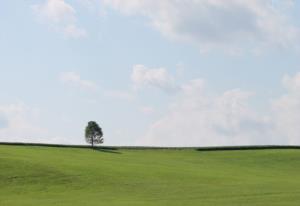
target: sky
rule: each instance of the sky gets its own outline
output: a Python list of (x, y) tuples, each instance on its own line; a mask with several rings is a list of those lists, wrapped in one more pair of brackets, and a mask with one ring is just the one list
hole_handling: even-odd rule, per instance
[(300, 2), (291, 0), (98, 0), (22, 0), (0, 1), (0, 141), (69, 144), (85, 144), (84, 129), (88, 121), (97, 121), (104, 131), (104, 145), (185, 146), (262, 145), (300, 145), (300, 139)]

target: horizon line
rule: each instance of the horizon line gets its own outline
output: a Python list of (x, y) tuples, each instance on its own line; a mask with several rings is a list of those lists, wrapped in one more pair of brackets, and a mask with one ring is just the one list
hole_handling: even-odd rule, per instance
[[(227, 150), (243, 150), (274, 149), (300, 149), (300, 145), (240, 145), (212, 146), (181, 146), (183, 147), (177, 146), (112, 146), (96, 145), (95, 148), (110, 149), (179, 149), (177, 150), (184, 149), (194, 149), (200, 151), (206, 151)], [(31, 146), (57, 147), (72, 148), (93, 148), (89, 145), (87, 145), (81, 144), (83, 145), (61, 144), (43, 143), (23, 142), (0, 142), (0, 145)]]

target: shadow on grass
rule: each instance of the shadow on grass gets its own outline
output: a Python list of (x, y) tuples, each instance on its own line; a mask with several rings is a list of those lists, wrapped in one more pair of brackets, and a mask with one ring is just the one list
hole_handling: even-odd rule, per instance
[(93, 147), (95, 148), (91, 148), (96, 151), (109, 153), (118, 154), (122, 154), (117, 148), (107, 147)]
[(204, 152), (211, 151), (229, 151), (246, 150), (262, 150), (279, 149), (300, 149), (300, 146), (288, 146), (282, 145), (284, 146), (276, 145), (259, 145), (256, 145), (252, 146), (232, 146), (214, 147), (207, 147), (197, 148), (196, 151), (206, 151)]

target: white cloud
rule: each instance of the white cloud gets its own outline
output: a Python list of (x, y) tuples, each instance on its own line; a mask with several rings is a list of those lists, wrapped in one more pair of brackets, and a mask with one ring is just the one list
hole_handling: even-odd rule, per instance
[(75, 38), (79, 38), (87, 36), (87, 33), (84, 29), (80, 28), (76, 27), (78, 26), (73, 25), (69, 25), (65, 27), (63, 31), (65, 36), (68, 37)]
[(257, 114), (248, 103), (250, 97), (254, 95), (253, 93), (244, 91), (237, 89), (226, 91), (220, 95), (207, 94), (204, 81), (200, 79), (196, 79), (182, 86), (181, 92), (178, 96), (176, 101), (170, 104), (169, 111), (158, 120), (153, 123), (149, 128), (144, 137), (139, 140), (136, 144), (143, 145), (170, 146), (201, 146), (224, 145), (245, 145), (268, 144), (277, 144), (286, 143), (285, 139), (273, 134), (274, 125), (270, 117)]
[(300, 144), (300, 132), (299, 128), (300, 116), (300, 73), (299, 73), (292, 77), (286, 75), (283, 79), (283, 86), (287, 89), (287, 93), (283, 95), (279, 98), (273, 101), (272, 109), (272, 114), (273, 114), (272, 118), (276, 125), (276, 133), (281, 136), (282, 136), (286, 139), (288, 144)]
[[(58, 130), (48, 129), (54, 125), (53, 121), (50, 125), (45, 126), (45, 119), (49, 119), (49, 116), (45, 117), (46, 113), (38, 108), (29, 106), (22, 103), (13, 103), (4, 105), (0, 105), (0, 142), (14, 142), (37, 143), (41, 143), (64, 144), (79, 144), (83, 142), (75, 139), (74, 135), (70, 138), (59, 134)], [(61, 124), (57, 121), (62, 121), (60, 117), (56, 117), (56, 123)]]
[[(292, 4), (281, 3), (277, 6), (270, 0), (253, 0), (249, 1), (239, 0), (184, 0), (180, 1), (172, 0), (155, 1), (151, 0), (131, 0), (127, 1), (121, 0), (102, 0), (103, 4), (121, 12), (126, 15), (138, 15), (145, 16), (150, 22), (152, 26), (166, 37), (170, 39), (197, 44), (202, 52), (214, 49), (220, 49), (232, 53), (238, 53), (244, 50), (248, 50), (258, 52), (264, 48), (273, 47), (294, 47), (295, 43), (299, 43), (299, 28), (293, 25), (290, 21), (287, 15)], [(282, 5), (290, 5), (284, 7), (284, 10)]]
[(300, 94), (300, 73), (297, 73), (296, 75), (292, 77), (288, 75), (286, 75), (284, 76), (282, 81), (283, 85), (288, 91), (288, 92), (294, 94), (298, 94), (296, 93)]
[(48, 19), (47, 20), (55, 23), (66, 22), (74, 22), (76, 18), (75, 16), (76, 12), (74, 8), (63, 0), (48, 0), (42, 4), (37, 4), (32, 6), (32, 7), (36, 13), (37, 12), (42, 18)]
[(150, 115), (154, 113), (155, 111), (156, 110), (152, 107), (150, 106), (144, 106), (142, 107), (141, 108), (140, 106), (139, 111), (146, 115)]
[(80, 75), (74, 72), (62, 72), (59, 77), (60, 81), (68, 85), (78, 87), (84, 90), (94, 90), (98, 87), (97, 86), (94, 82), (87, 80), (82, 79)]
[(0, 141), (4, 141), (15, 142), (19, 141), (22, 142), (40, 142), (47, 141), (45, 138), (47, 133), (46, 129), (43, 128), (38, 125), (39, 114), (39, 110), (34, 108), (30, 108), (22, 103), (18, 103), (16, 104), (0, 105), (0, 114), (3, 123), (0, 127)]
[(105, 91), (105, 95), (109, 97), (123, 100), (131, 101), (135, 98), (134, 94), (130, 93), (132, 92), (125, 91), (111, 90), (106, 92)]
[(48, 24), (50, 28), (64, 34), (65, 37), (75, 38), (79, 38), (87, 36), (87, 32), (82, 28), (79, 28), (77, 25), (76, 11), (75, 10), (71, 5), (67, 3), (63, 0), (48, 0), (44, 2), (45, 3), (32, 5), (31, 7), (38, 18), (41, 22)]
[(132, 73), (131, 78), (135, 86), (135, 88), (140, 88), (145, 86), (149, 86), (156, 87), (162, 89), (166, 91), (171, 91), (176, 88), (173, 76), (167, 72), (168, 71), (164, 68), (148, 68), (143, 65), (134, 65)]

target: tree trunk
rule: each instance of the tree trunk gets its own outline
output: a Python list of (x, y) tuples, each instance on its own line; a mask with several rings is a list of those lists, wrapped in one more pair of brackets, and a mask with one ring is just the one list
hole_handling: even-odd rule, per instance
[(91, 140), (92, 144), (92, 149), (94, 146), (94, 138), (92, 136), (92, 142)]

